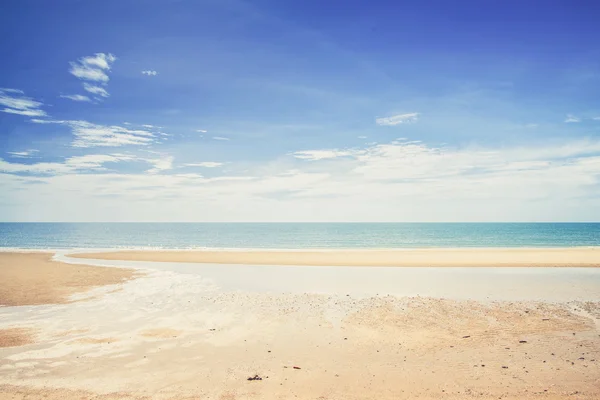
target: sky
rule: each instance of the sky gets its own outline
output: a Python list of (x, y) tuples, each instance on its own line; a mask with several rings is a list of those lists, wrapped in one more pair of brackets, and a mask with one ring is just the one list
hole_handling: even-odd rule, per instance
[(51, 1), (3, 0), (0, 15), (0, 221), (269, 221), (380, 221), (384, 222), (509, 221), (600, 221), (600, 8), (596, 1), (432, 0), (409, 1), (159, 0)]

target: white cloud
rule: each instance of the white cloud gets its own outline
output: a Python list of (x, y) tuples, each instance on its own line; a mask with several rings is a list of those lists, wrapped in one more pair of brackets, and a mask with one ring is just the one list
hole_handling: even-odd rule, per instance
[(183, 178), (188, 178), (199, 179), (203, 178), (203, 175), (196, 173), (183, 173), (181, 174), (173, 174), (174, 177)]
[(102, 82), (108, 82), (109, 78), (105, 71), (98, 69), (86, 67), (79, 65), (73, 63), (71, 66), (70, 73), (80, 79), (85, 80), (95, 81)]
[(340, 150), (334, 149), (332, 150), (320, 150), (298, 151), (291, 154), (296, 158), (305, 160), (316, 161), (326, 159), (330, 159), (355, 155), (359, 153), (355, 150)]
[(230, 141), (230, 139), (226, 137), (216, 136), (214, 136), (213, 139), (215, 140), (226, 141)]
[(50, 174), (63, 173), (69, 170), (64, 164), (60, 163), (43, 163), (29, 164), (11, 163), (7, 162), (0, 158), (0, 172), (8, 173), (13, 174), (23, 173), (40, 174)]
[(155, 128), (155, 126), (148, 124), (144, 124), (140, 126), (142, 126), (142, 127), (150, 129)]
[[(187, 174), (159, 173), (177, 168), (172, 157), (153, 153), (145, 159), (111, 153), (106, 157), (133, 157), (132, 161), (149, 163), (150, 173), (113, 172), (107, 169), (110, 159), (76, 159), (62, 163), (14, 164), (0, 161), (0, 184), (4, 189), (0, 195), (7, 205), (0, 209), (0, 218), (15, 220), (71, 220), (249, 221), (407, 221), (590, 220), (600, 212), (600, 140), (570, 140), (559, 143), (547, 141), (520, 146), (476, 147), (431, 146), (420, 142), (399, 141), (372, 145), (359, 149), (316, 149), (305, 152), (313, 162), (294, 162), (295, 153), (266, 164), (247, 166), (237, 174), (207, 178), (197, 173)], [(30, 185), (26, 173), (42, 175), (34, 178), (45, 185)], [(78, 191), (66, 190), (77, 186)]]
[[(500, 171), (519, 170), (522, 176), (540, 169), (549, 169), (570, 164), (573, 157), (583, 160), (593, 154), (600, 153), (600, 141), (577, 141), (561, 145), (522, 147), (495, 149), (473, 148), (457, 149), (442, 147), (430, 147), (422, 143), (397, 141), (387, 144), (375, 145), (356, 155), (357, 164), (353, 171), (375, 181), (398, 180), (413, 180), (422, 184), (430, 180), (437, 180), (439, 184), (451, 189), (451, 182), (455, 179), (471, 183), (479, 182), (498, 177)], [(503, 178), (510, 179), (510, 174)]]
[(90, 67), (96, 67), (105, 70), (110, 70), (111, 66), (117, 58), (113, 54), (97, 53), (93, 56), (83, 57), (80, 61), (81, 64)]
[(568, 114), (567, 117), (564, 122), (567, 123), (577, 123), (581, 122), (581, 120), (580, 118), (575, 116), (571, 114)]
[(201, 133), (206, 133), (209, 131), (201, 129), (197, 129), (196, 132)]
[(149, 76), (155, 76), (159, 73), (157, 71), (151, 70), (144, 70), (140, 72), (143, 74)]
[(1, 110), (0, 111), (11, 114), (15, 114), (32, 117), (43, 116), (47, 115), (46, 114), (43, 110), (22, 110), (6, 108)]
[(89, 102), (92, 100), (88, 97), (83, 95), (79, 95), (77, 94), (75, 95), (60, 95), (61, 98), (69, 99), (74, 101), (81, 102)]
[(12, 157), (17, 158), (28, 158), (32, 156), (39, 151), (35, 149), (29, 149), (24, 151), (18, 152), (7, 152), (8, 155), (9, 153)]
[(143, 162), (151, 165), (153, 167), (145, 172), (152, 174), (157, 174), (163, 171), (173, 169), (173, 161), (175, 159), (171, 156), (166, 156), (158, 158), (146, 158), (138, 157), (130, 154), (114, 153), (112, 154), (91, 154), (66, 158), (63, 162), (43, 162), (31, 164), (12, 163), (4, 161), (0, 157), (0, 171), (6, 173), (21, 174), (23, 173), (37, 175), (56, 175), (75, 174), (83, 172), (101, 172), (108, 171), (104, 164), (124, 162)]
[(108, 97), (110, 96), (106, 89), (100, 86), (88, 84), (89, 83), (84, 83), (83, 86), (84, 90), (85, 90), (90, 93), (98, 95), (104, 97)]
[(7, 107), (0, 110), (1, 111), (6, 113), (15, 114), (33, 117), (47, 116), (46, 112), (40, 109), (43, 103), (42, 103), (24, 95), (23, 91), (16, 89), (0, 89), (0, 105)]
[(75, 139), (72, 144), (73, 147), (80, 147), (84, 148), (93, 147), (113, 147), (129, 145), (151, 145), (155, 140), (155, 133), (145, 129), (130, 129), (115, 125), (110, 126), (95, 124), (86, 121), (60, 120), (46, 120), (32, 119), (31, 121), (35, 123), (46, 124), (55, 124), (64, 125), (70, 127)]
[(593, 120), (600, 120), (600, 117), (592, 117)]
[(361, 139), (367, 139), (367, 136), (359, 136), (356, 138)]
[(19, 89), (5, 88), (0, 88), (0, 91), (7, 92), (5, 93), (19, 94), (23, 95), (24, 93), (24, 91)]
[(147, 171), (147, 172), (151, 174), (155, 174), (158, 173), (162, 171), (173, 169), (173, 163), (174, 157), (170, 156), (166, 156), (161, 158), (156, 159), (152, 159), (146, 160), (149, 162), (155, 166)]
[(75, 173), (85, 171), (101, 171), (106, 169), (102, 164), (113, 163), (124, 161), (132, 161), (137, 159), (134, 156), (122, 154), (114, 154), (110, 155), (99, 154), (93, 155), (76, 156), (68, 158), (63, 163), (53, 162), (46, 162), (31, 164), (9, 163), (0, 158), (0, 171), (10, 173), (48, 174), (62, 174)]
[(115, 153), (117, 154), (93, 154), (81, 156), (76, 156), (66, 159), (64, 164), (71, 170), (103, 170), (107, 169), (103, 165), (107, 163), (115, 163), (125, 161), (134, 161), (139, 159), (136, 157), (131, 155)]
[(76, 138), (72, 145), (75, 147), (115, 146), (132, 145), (147, 145), (152, 143), (155, 135), (147, 130), (135, 129), (129, 129), (118, 126), (106, 126), (94, 124), (84, 121), (72, 121), (69, 123)]
[(116, 59), (115, 55), (102, 53), (97, 53), (93, 56), (84, 57), (75, 62), (70, 62), (71, 67), (69, 71), (70, 73), (80, 79), (85, 80), (106, 83), (109, 81), (109, 77), (107, 73)]
[(382, 126), (393, 126), (401, 124), (409, 123), (413, 123), (418, 121), (419, 113), (409, 113), (405, 114), (401, 114), (387, 117), (376, 118), (376, 124)]
[(184, 166), (191, 167), (198, 167), (211, 168), (215, 168), (223, 165), (223, 163), (217, 162), (201, 162), (199, 163), (190, 163), (184, 164)]
[(112, 65), (117, 59), (113, 54), (97, 53), (93, 56), (84, 57), (75, 62), (70, 62), (71, 66), (69, 70), (70, 73), (81, 80), (93, 82), (93, 84), (84, 81), (83, 88), (90, 93), (105, 97), (109, 96), (107, 90), (98, 84), (106, 85), (109, 80), (108, 72), (110, 72)]

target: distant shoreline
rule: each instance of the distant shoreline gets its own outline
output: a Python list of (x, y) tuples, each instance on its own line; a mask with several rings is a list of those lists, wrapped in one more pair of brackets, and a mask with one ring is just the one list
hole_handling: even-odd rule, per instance
[(131, 246), (125, 247), (0, 247), (0, 252), (17, 253), (23, 252), (60, 253), (78, 254), (85, 253), (128, 252), (216, 252), (325, 252), (390, 252), (444, 250), (452, 251), (457, 250), (535, 250), (543, 251), (546, 250), (566, 250), (573, 249), (600, 250), (600, 245), (572, 245), (568, 246), (475, 246), (405, 247), (312, 247), (297, 248), (257, 247), (210, 247), (206, 246), (188, 247)]
[(303, 266), (375, 266), (398, 267), (600, 267), (600, 247), (524, 248), (437, 248), (415, 249), (302, 249), (296, 250), (258, 249), (144, 250), (88, 250), (80, 252), (69, 252), (69, 256), (73, 258), (131, 261), (199, 263), (222, 264), (272, 265)]

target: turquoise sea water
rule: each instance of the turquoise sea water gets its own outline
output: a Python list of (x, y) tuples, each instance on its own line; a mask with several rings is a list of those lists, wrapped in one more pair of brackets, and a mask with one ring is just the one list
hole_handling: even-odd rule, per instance
[(0, 248), (50, 249), (97, 248), (154, 248), (177, 249), (200, 248), (269, 248), (273, 249), (344, 248), (421, 248), (444, 247), (553, 247), (600, 246), (600, 223), (237, 223), (13, 223), (0, 223)]

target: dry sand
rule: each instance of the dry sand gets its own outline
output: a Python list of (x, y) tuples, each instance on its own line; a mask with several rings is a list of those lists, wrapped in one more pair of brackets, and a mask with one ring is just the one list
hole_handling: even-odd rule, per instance
[[(0, 330), (5, 321), (25, 321), (28, 329), (37, 329), (36, 343), (0, 349), (0, 399), (203, 399), (226, 400), (257, 399), (426, 399), (431, 400), (490, 399), (600, 399), (600, 301), (556, 303), (536, 302), (484, 302), (412, 297), (377, 296), (363, 298), (350, 295), (282, 294), (227, 292), (210, 286), (199, 276), (156, 272), (125, 283), (123, 289), (82, 303), (33, 307), (26, 317), (14, 307), (0, 308)], [(257, 374), (263, 380), (247, 381)]]
[(120, 283), (136, 276), (136, 271), (129, 269), (95, 267), (57, 262), (51, 261), (52, 253), (14, 253), (0, 252), (0, 306), (36, 305), (68, 302), (73, 294), (84, 292), (95, 287)]
[(75, 254), (71, 257), (80, 258), (112, 260), (206, 263), (227, 264), (331, 266), (393, 266), (458, 267), (600, 267), (600, 248), (513, 248), (487, 249), (474, 248), (470, 249), (422, 249), (400, 250), (335, 250), (313, 251), (146, 251), (127, 251)]

